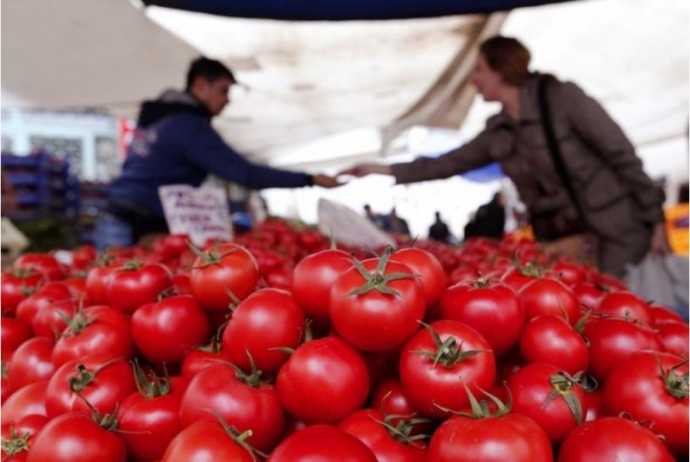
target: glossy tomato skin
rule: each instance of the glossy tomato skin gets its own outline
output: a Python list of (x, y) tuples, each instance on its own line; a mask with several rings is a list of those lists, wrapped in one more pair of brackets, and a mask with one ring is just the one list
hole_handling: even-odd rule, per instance
[(361, 261), (362, 267), (377, 279), (394, 273), (410, 275), (407, 277), (391, 281), (385, 285), (396, 293), (385, 293), (377, 288), (358, 294), (352, 292), (364, 286), (367, 282), (358, 269), (353, 267), (341, 275), (332, 286), (330, 294), (330, 313), (333, 324), (339, 335), (356, 348), (370, 352), (382, 352), (392, 350), (399, 347), (417, 332), (426, 310), (424, 291), (420, 282), (414, 277), (411, 268), (390, 259), (382, 271), (378, 272), (379, 258)]
[(557, 462), (588, 462), (600, 460), (654, 462), (675, 462), (674, 458), (666, 449), (661, 441), (654, 433), (632, 421), (618, 417), (603, 417), (596, 420), (584, 423), (571, 431), (560, 446)]
[(118, 261), (91, 268), (87, 274), (85, 284), (86, 292), (89, 299), (93, 304), (108, 304), (107, 289), (111, 279), (114, 275), (116, 271), (121, 265), (123, 261)]
[(188, 381), (190, 380), (203, 369), (211, 365), (216, 364), (220, 361), (228, 361), (228, 359), (220, 349), (219, 344), (212, 342), (212, 344), (193, 349), (188, 353), (186, 355), (183, 361), (181, 369), (182, 376)]
[(127, 462), (127, 456), (126, 448), (122, 439), (115, 433), (104, 429), (89, 416), (79, 413), (70, 412), (55, 418), (45, 425), (35, 438), (33, 446), (27, 457), (27, 462), (42, 462), (46, 461), (61, 462), (90, 462), (94, 461), (105, 462)]
[(337, 427), (345, 432), (354, 436), (368, 447), (375, 455), (378, 462), (391, 462), (395, 461), (406, 462), (426, 462), (426, 445), (421, 442), (407, 442), (396, 440), (394, 432), (390, 432), (385, 425), (386, 416), (378, 409), (361, 409), (342, 420)]
[[(560, 371), (558, 367), (548, 364), (537, 363), (527, 365), (510, 377), (507, 384), (513, 399), (512, 411), (529, 417), (542, 427), (552, 443), (559, 444), (571, 430), (583, 422), (587, 411), (584, 390), (576, 384), (561, 392), (557, 392), (551, 381)], [(577, 410), (570, 408), (565, 396), (566, 392), (579, 403), (579, 415)]]
[(13, 264), (13, 268), (36, 271), (45, 275), (48, 280), (60, 280), (66, 278), (66, 268), (52, 255), (45, 253), (25, 253), (18, 257)]
[[(617, 415), (624, 412), (638, 422), (649, 422), (654, 433), (663, 436), (665, 444), (674, 455), (687, 457), (690, 442), (688, 436), (690, 432), (689, 418), (690, 412), (687, 390), (683, 393), (677, 389), (687, 383), (688, 364), (687, 359), (673, 354), (648, 351), (639, 351), (631, 355), (619, 364), (608, 377), (604, 386), (603, 405), (609, 415)], [(669, 384), (665, 384), (661, 369), (669, 378)], [(671, 391), (674, 391), (680, 395), (675, 396)]]
[(336, 249), (327, 249), (307, 256), (298, 262), (294, 269), (291, 291), (307, 316), (315, 322), (322, 328), (330, 326), (329, 299), (330, 290), (337, 277), (352, 267), (353, 257), (347, 252)]
[(21, 345), (13, 354), (8, 366), (8, 375), (9, 383), (13, 390), (17, 390), (28, 384), (50, 379), (56, 370), (51, 358), (54, 345), (54, 341), (46, 337), (34, 337)]
[(204, 420), (196, 422), (182, 430), (169, 444), (160, 462), (203, 462), (212, 461), (256, 462), (256, 458), (249, 449), (236, 442), (226, 431), (219, 421)]
[[(109, 353), (95, 353), (84, 357), (66, 362), (55, 373), (51, 378), (48, 386), (46, 400), (46, 409), (48, 416), (52, 418), (68, 412), (80, 412), (87, 415), (91, 415), (91, 411), (85, 400), (102, 415), (114, 413), (121, 402), (128, 396), (136, 390), (132, 369), (127, 360), (115, 356)], [(82, 377), (82, 371), (89, 376), (91, 380), (83, 380), (83, 384), (73, 389), (70, 384), (72, 380)]]
[(71, 294), (67, 286), (58, 281), (52, 281), (40, 287), (39, 291), (31, 295), (18, 304), (16, 311), (16, 317), (33, 331), (33, 322), (35, 317), (40, 310), (46, 307), (50, 307), (56, 302), (62, 300), (70, 300)]
[(477, 419), (461, 416), (453, 416), (442, 423), (434, 433), (428, 448), (427, 462), (467, 462), (490, 461), (533, 462), (553, 462), (553, 453), (551, 444), (544, 430), (532, 419), (521, 414), (509, 413), (500, 417), (489, 417)]
[(119, 408), (117, 413), (118, 429), (133, 459), (138, 462), (146, 462), (160, 459), (171, 441), (182, 429), (179, 415), (181, 399), (188, 383), (185, 379), (178, 377), (169, 378), (170, 389), (168, 393), (158, 396), (148, 397), (139, 392), (133, 393), (124, 400)]
[(109, 304), (127, 314), (132, 314), (140, 307), (148, 303), (156, 302), (161, 294), (173, 286), (172, 275), (168, 268), (161, 264), (155, 263), (142, 263), (135, 261), (130, 261), (120, 266), (110, 277), (106, 293)]
[(688, 324), (683, 322), (667, 322), (661, 324), (656, 327), (657, 336), (666, 351), (672, 353), (688, 358), (690, 355), (688, 339), (690, 338), (690, 333)]
[(437, 304), (442, 294), (446, 287), (447, 280), (445, 272), (439, 260), (431, 253), (423, 249), (412, 247), (397, 250), (391, 254), (391, 259), (399, 262), (409, 267), (418, 277), (424, 290), (427, 309)]
[[(49, 419), (45, 415), (31, 414), (16, 421), (8, 423), (3, 423), (0, 431), (3, 440), (2, 459), (3, 462), (17, 462), (25, 460), (29, 450), (33, 444), (34, 436), (48, 423)], [(12, 441), (14, 436), (20, 438), (27, 438), (24, 446), (24, 450), (13, 455), (5, 449), (5, 441)]]
[(17, 319), (13, 317), (2, 316), (0, 319), (0, 333), (1, 331), (0, 347), (3, 353), (9, 353), (14, 351), (21, 345), (31, 337), (31, 332), (29, 328)]
[(155, 364), (172, 363), (182, 362), (186, 354), (195, 347), (207, 342), (210, 332), (210, 321), (205, 311), (191, 295), (179, 295), (164, 298), (159, 301), (141, 306), (134, 312), (131, 318), (131, 330), (132, 338), (137, 348), (145, 358)]
[(595, 311), (603, 315), (623, 318), (632, 321), (636, 321), (648, 325), (653, 325), (653, 316), (649, 309), (648, 305), (642, 298), (631, 292), (620, 291), (607, 294), (600, 299)]
[(180, 419), (184, 428), (200, 420), (217, 420), (216, 416), (208, 410), (213, 410), (216, 414), (224, 419), (226, 423), (241, 432), (252, 430), (252, 434), (247, 441), (255, 448), (263, 452), (268, 452), (273, 448), (282, 434), (286, 423), (286, 417), (275, 387), (270, 383), (254, 385), (247, 384), (238, 377), (236, 372), (228, 362), (212, 365), (200, 371), (190, 382), (182, 398), (180, 406)]
[(76, 330), (68, 327), (63, 331), (52, 352), (52, 361), (57, 368), (69, 361), (83, 357), (89, 354), (99, 352), (110, 353), (117, 357), (131, 359), (134, 355), (134, 348), (130, 334), (130, 322), (121, 311), (108, 305), (93, 305), (76, 314), (72, 321), (81, 324)]
[(3, 402), (1, 410), (3, 424), (17, 421), (26, 416), (35, 414), (47, 416), (46, 407), (45, 405), (48, 381), (35, 382), (25, 386), (18, 390), (14, 390), (12, 394)]
[(193, 295), (207, 310), (226, 311), (234, 300), (227, 294), (229, 290), (238, 300), (243, 300), (256, 289), (259, 279), (259, 272), (258, 265), (254, 257), (245, 247), (232, 243), (225, 243), (209, 250), (214, 261), (210, 262), (201, 257), (196, 258), (190, 273), (190, 288)]
[[(478, 351), (478, 353), (455, 362), (450, 362), (446, 365), (442, 360), (435, 363), (434, 357), (439, 349), (430, 330), (426, 328), (419, 331), (404, 347), (400, 355), (399, 366), (400, 381), (406, 394), (414, 406), (427, 416), (435, 418), (447, 417), (449, 413), (441, 408), (459, 411), (470, 405), (468, 395), (463, 389), (463, 383), (467, 385), (473, 393), (479, 393), (479, 389), (488, 389), (494, 382), (496, 375), (496, 358), (489, 344), (478, 332), (465, 324), (450, 320), (435, 321), (430, 326), (438, 335), (442, 343), (452, 338), (459, 351), (465, 354), (470, 351)], [(423, 351), (433, 357), (422, 354)]]
[(359, 408), (365, 401), (368, 395), (370, 385), (368, 368), (365, 361), (357, 351), (340, 338), (333, 336), (309, 341), (299, 346), (278, 372), (276, 386), (281, 403), (289, 413), (309, 424), (322, 423), (336, 423)]
[(72, 299), (56, 300), (49, 305), (41, 308), (37, 311), (32, 321), (32, 327), (33, 331), (37, 337), (47, 337), (53, 339), (67, 327), (64, 318), (70, 318), (76, 313), (78, 306), (76, 301)]
[(528, 322), (522, 334), (519, 344), (521, 355), (526, 363), (545, 363), (554, 365), (572, 375), (587, 371), (589, 358), (589, 351), (586, 343), (582, 336), (566, 321), (561, 317), (550, 315), (539, 315)]
[(250, 356), (257, 368), (266, 374), (274, 375), (283, 363), (288, 360), (288, 354), (278, 349), (285, 348), (295, 349), (302, 339), (306, 330), (306, 319), (303, 311), (293, 296), (287, 291), (266, 287), (255, 292), (240, 303), (233, 313), (222, 335), (222, 350), (231, 362), (247, 372), (252, 372)]
[(503, 285), (478, 279), (471, 282), (455, 284), (444, 291), (440, 301), (440, 315), (442, 319), (448, 319), (458, 321), (468, 325), (476, 330), (488, 341), (497, 356), (503, 355), (515, 346), (520, 338), (525, 322), (525, 315), (523, 307), (514, 291)]
[(3, 315), (12, 315), (19, 303), (31, 294), (38, 290), (41, 284), (47, 279), (42, 273), (32, 270), (28, 271), (8, 269), (0, 272), (0, 305)]
[(311, 426), (294, 433), (280, 443), (269, 457), (266, 462), (293, 462), (303, 460), (325, 461), (330, 460), (341, 462), (377, 462), (376, 456), (365, 444), (353, 436), (338, 428), (330, 425), (321, 424)]
[(541, 314), (549, 314), (559, 316), (565, 318), (571, 325), (575, 325), (580, 318), (579, 301), (575, 295), (566, 285), (559, 281), (552, 279), (541, 277), (527, 284), (520, 289), (518, 293), (524, 309), (527, 321)]

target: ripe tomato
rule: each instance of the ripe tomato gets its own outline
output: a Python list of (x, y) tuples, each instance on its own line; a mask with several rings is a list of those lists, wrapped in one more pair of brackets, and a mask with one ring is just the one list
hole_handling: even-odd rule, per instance
[(589, 351), (584, 338), (563, 318), (551, 315), (539, 315), (527, 323), (519, 342), (520, 353), (526, 363), (545, 363), (553, 365), (573, 375), (579, 372), (586, 372), (588, 367)]
[(690, 356), (688, 340), (690, 337), (690, 331), (687, 323), (673, 322), (669, 322), (658, 325), (656, 329), (657, 336), (663, 345), (665, 351), (687, 358)]
[(10, 269), (0, 272), (0, 305), (3, 315), (8, 315), (13, 313), (20, 302), (36, 291), (47, 278), (40, 272), (33, 270)]
[(47, 391), (46, 402), (46, 410), (50, 418), (72, 411), (91, 415), (91, 410), (86, 401), (102, 415), (111, 414), (115, 411), (120, 402), (136, 390), (132, 369), (126, 360), (115, 356), (109, 353), (95, 353), (84, 357), (66, 362), (55, 373), (50, 380)]
[(298, 347), (278, 372), (276, 386), (281, 403), (291, 414), (309, 424), (318, 423), (336, 423), (359, 408), (365, 401), (369, 392), (369, 375), (366, 363), (360, 354), (340, 338), (329, 336), (304, 343)]
[(352, 267), (337, 278), (330, 291), (330, 314), (333, 325), (340, 336), (358, 349), (371, 352), (382, 352), (398, 348), (418, 330), (426, 310), (424, 291), (420, 282), (414, 277), (410, 268), (400, 263), (390, 260), (384, 255), (384, 257), (365, 260)]
[(571, 290), (561, 282), (552, 279), (544, 278), (539, 278), (523, 286), (518, 293), (524, 308), (527, 321), (541, 314), (547, 314), (559, 316), (566, 319), (571, 325), (575, 325), (580, 318), (579, 304), (579, 300)]
[(419, 278), (424, 291), (427, 309), (434, 306), (439, 300), (446, 287), (446, 274), (439, 260), (431, 253), (419, 248), (410, 247), (397, 250), (391, 254), (391, 260), (397, 261), (409, 267)]
[(587, 274), (584, 266), (579, 264), (561, 261), (553, 264), (551, 268), (552, 272), (556, 275), (557, 279), (570, 287), (576, 284), (585, 282), (587, 278)]
[(47, 416), (46, 408), (45, 404), (48, 381), (41, 381), (28, 384), (20, 389), (14, 391), (4, 402), (1, 407), (2, 423), (11, 423), (29, 415), (35, 414)]
[(263, 452), (268, 452), (276, 445), (285, 427), (286, 417), (275, 387), (268, 383), (261, 383), (258, 374), (247, 375), (237, 371), (232, 364), (226, 362), (212, 365), (200, 371), (190, 382), (182, 398), (180, 406), (180, 418), (183, 428), (201, 420), (214, 420), (218, 418), (209, 410), (213, 411), (229, 425), (241, 432), (251, 430), (252, 434), (247, 440), (253, 447)]
[(182, 430), (169, 444), (160, 462), (196, 462), (219, 461), (246, 462), (256, 462), (257, 458), (253, 452), (245, 443), (246, 435), (242, 436), (235, 433), (225, 424), (218, 421), (205, 420), (196, 422)]
[(376, 456), (365, 444), (353, 436), (334, 426), (321, 424), (308, 427), (292, 434), (281, 442), (269, 457), (266, 462), (289, 462), (313, 460), (331, 460), (341, 462), (377, 462)]
[(679, 322), (684, 323), (686, 322), (682, 316), (678, 313), (664, 306), (652, 304), (650, 304), (648, 308), (653, 317), (654, 326), (658, 326), (665, 323), (670, 322)]
[(259, 279), (259, 272), (257, 263), (253, 256), (246, 248), (233, 243), (224, 243), (216, 246), (211, 250), (199, 255), (195, 261), (190, 274), (190, 286), (192, 294), (204, 307), (210, 310), (226, 310), (235, 299), (242, 300), (255, 290)]
[(632, 421), (618, 417), (605, 417), (581, 425), (572, 430), (567, 436), (560, 447), (558, 458), (558, 462), (587, 462), (603, 460), (616, 461), (675, 462), (673, 456), (668, 452), (659, 438), (652, 432)]
[(29, 450), (33, 444), (34, 436), (48, 423), (49, 419), (45, 416), (36, 414), (32, 414), (24, 417), (16, 421), (2, 424), (0, 432), (2, 437), (2, 462), (16, 462), (25, 461)]
[(624, 412), (639, 422), (648, 422), (652, 431), (663, 436), (667, 448), (678, 457), (687, 456), (689, 444), (689, 416), (690, 412), (688, 394), (688, 366), (687, 359), (673, 354), (648, 351), (640, 351), (630, 355), (618, 365), (608, 377), (604, 386), (604, 407), (610, 415), (617, 415)]
[(146, 359), (157, 364), (182, 362), (186, 353), (195, 347), (204, 344), (208, 339), (210, 328), (210, 323), (208, 317), (203, 309), (191, 295), (181, 295), (164, 298), (157, 302), (145, 304), (137, 309), (131, 317), (131, 330), (132, 338), (137, 348)]
[(34, 332), (37, 337), (46, 337), (54, 339), (68, 326), (64, 319), (70, 318), (76, 313), (78, 306), (77, 301), (70, 299), (63, 300), (57, 300), (50, 304), (39, 309), (34, 316), (32, 322), (32, 327)]
[(203, 369), (211, 365), (216, 364), (220, 361), (224, 360), (228, 360), (221, 349), (220, 342), (214, 339), (207, 345), (195, 348), (186, 354), (181, 367), (183, 377), (189, 381), (190, 380)]
[(517, 296), (513, 290), (504, 285), (490, 282), (480, 278), (470, 282), (456, 284), (445, 290), (440, 301), (440, 315), (442, 319), (448, 319), (462, 322), (473, 328), (487, 340), (497, 356), (503, 355), (517, 344), (525, 323), (525, 314)]
[(395, 423), (381, 411), (377, 409), (362, 409), (351, 414), (340, 422), (337, 427), (361, 441), (375, 454), (377, 461), (395, 461), (426, 462), (426, 445), (420, 441), (412, 441), (408, 432), (412, 430), (412, 425), (408, 423), (410, 420), (397, 418)]
[(494, 382), (496, 375), (496, 358), (489, 344), (477, 331), (462, 323), (450, 320), (440, 320), (419, 331), (404, 347), (400, 356), (399, 368), (400, 380), (406, 394), (415, 407), (427, 416), (440, 418), (448, 416), (449, 410), (460, 411), (469, 404), (468, 394), (463, 390), (463, 384), (467, 384), (472, 392), (476, 392), (480, 389), (488, 389)]
[(3, 316), (0, 320), (0, 333), (1, 337), (0, 342), (0, 347), (3, 353), (8, 353), (14, 351), (23, 343), (31, 337), (31, 333), (30, 329), (16, 318)]
[(59, 367), (68, 361), (81, 358), (89, 354), (99, 352), (112, 354), (117, 357), (129, 359), (134, 356), (134, 350), (130, 335), (130, 326), (129, 321), (123, 313), (115, 308), (107, 305), (94, 305), (85, 309), (79, 308), (79, 310), (70, 321), (67, 328), (63, 331), (53, 349), (52, 360), (55, 367)]
[(433, 434), (429, 445), (427, 457), (427, 462), (468, 462), (491, 461), (532, 462), (553, 462), (553, 453), (550, 442), (545, 432), (533, 419), (517, 413), (509, 413), (501, 416), (480, 418), (476, 419), (464, 416), (453, 416), (443, 422)]
[(125, 445), (119, 435), (102, 427), (89, 416), (79, 413), (70, 412), (55, 418), (45, 425), (35, 438), (32, 449), (28, 453), (27, 462), (42, 462), (46, 461), (59, 462), (90, 462), (94, 461), (105, 462), (127, 462), (127, 453)]
[(66, 278), (66, 268), (52, 255), (40, 253), (25, 253), (17, 258), (12, 265), (14, 268), (26, 270), (33, 270), (45, 275), (50, 280), (60, 280)]
[(111, 259), (100, 263), (88, 271), (85, 282), (87, 296), (91, 303), (96, 304), (108, 304), (107, 288), (115, 272), (125, 261)]
[(607, 294), (600, 299), (595, 311), (603, 315), (623, 318), (632, 321), (638, 321), (649, 326), (653, 324), (653, 317), (649, 310), (648, 305), (642, 298), (631, 292), (626, 292), (621, 291)]
[(132, 260), (125, 263), (115, 270), (109, 280), (106, 294), (109, 304), (127, 314), (131, 314), (144, 304), (156, 302), (161, 294), (172, 287), (172, 276), (168, 268), (161, 264), (155, 263), (142, 263), (136, 260)]
[(572, 429), (583, 422), (587, 411), (584, 393), (578, 382), (568, 375), (560, 371), (558, 367), (549, 364), (538, 363), (527, 365), (518, 371), (509, 378), (507, 384), (512, 396), (513, 402), (512, 411), (530, 417), (541, 426), (548, 436), (550, 441), (555, 444), (560, 443)]
[(222, 338), (222, 346), (224, 353), (232, 363), (247, 371), (252, 371), (252, 360), (256, 368), (267, 374), (275, 374), (283, 363), (288, 360), (288, 354), (279, 348), (296, 348), (304, 335), (306, 328), (306, 320), (303, 311), (289, 292), (278, 289), (266, 288), (254, 292), (237, 306), (224, 331)]
[(16, 317), (23, 323), (31, 328), (33, 333), (33, 320), (37, 313), (44, 307), (49, 307), (56, 302), (60, 300), (67, 300), (71, 299), (71, 294), (67, 286), (57, 281), (53, 281), (44, 285), (35, 293), (31, 295), (18, 304), (16, 311)]
[(581, 282), (573, 285), (571, 289), (578, 298), (581, 304), (588, 310), (594, 310), (598, 306), (599, 302), (606, 294), (606, 292), (602, 290), (602, 288), (590, 282)]
[(333, 248), (308, 255), (297, 263), (294, 269), (292, 285), (292, 292), (307, 316), (311, 318), (322, 327), (330, 326), (329, 303), (329, 296), (331, 288), (338, 276), (352, 267), (353, 256), (344, 251)]
[(8, 366), (8, 378), (11, 389), (17, 390), (26, 385), (31, 383), (38, 382), (50, 379), (56, 370), (51, 358), (54, 345), (54, 341), (50, 338), (44, 337), (35, 337), (23, 343), (13, 354)]

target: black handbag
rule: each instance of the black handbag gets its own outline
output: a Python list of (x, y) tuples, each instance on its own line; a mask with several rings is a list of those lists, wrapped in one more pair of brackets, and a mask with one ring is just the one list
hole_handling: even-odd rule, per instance
[(538, 86), (538, 98), (543, 127), (550, 154), (556, 170), (576, 209), (576, 214), (565, 210), (555, 210), (532, 215), (530, 219), (535, 237), (540, 241), (552, 241), (569, 236), (583, 233), (585, 229), (585, 223), (584, 214), (578, 200), (571, 182), (556, 139), (552, 124), (546, 93), (547, 83), (550, 77), (541, 77)]

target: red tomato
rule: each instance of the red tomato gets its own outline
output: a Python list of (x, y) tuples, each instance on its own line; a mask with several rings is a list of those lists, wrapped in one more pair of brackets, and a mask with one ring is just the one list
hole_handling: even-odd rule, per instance
[(549, 439), (543, 429), (531, 418), (515, 413), (509, 413), (501, 416), (474, 419), (463, 416), (453, 416), (443, 422), (434, 433), (429, 444), (427, 462), (466, 462), (493, 461), (528, 462), (553, 462), (553, 453)]
[(220, 361), (227, 361), (226, 357), (220, 349), (220, 342), (214, 339), (210, 344), (201, 347), (195, 348), (186, 354), (182, 364), (182, 376), (189, 381), (190, 380), (203, 369), (211, 365), (216, 364)]
[(581, 282), (570, 286), (573, 292), (578, 298), (581, 304), (588, 310), (594, 310), (598, 306), (599, 302), (606, 294), (606, 292), (602, 290), (602, 288), (590, 282)]
[(68, 287), (60, 282), (54, 281), (46, 284), (41, 287), (38, 292), (34, 293), (18, 304), (16, 311), (16, 315), (19, 320), (27, 326), (31, 327), (33, 332), (33, 321), (35, 316), (42, 308), (47, 307), (60, 300), (67, 300), (71, 299), (71, 293)]
[(323, 461), (330, 460), (341, 462), (377, 462), (376, 456), (365, 444), (353, 436), (334, 426), (323, 425), (314, 425), (294, 433), (281, 442), (269, 457), (266, 462), (289, 462), (313, 460)]
[(674, 311), (669, 308), (659, 305), (651, 304), (648, 308), (653, 317), (654, 326), (658, 326), (665, 323), (670, 322), (679, 322), (683, 323), (686, 322), (680, 314)]
[(0, 273), (0, 305), (3, 315), (12, 314), (20, 302), (36, 291), (47, 278), (42, 273), (32, 270), (8, 269)]
[(68, 326), (58, 339), (52, 353), (52, 361), (56, 368), (71, 360), (79, 359), (92, 353), (110, 353), (116, 357), (122, 357), (130, 360), (134, 355), (134, 350), (130, 334), (130, 322), (122, 312), (108, 305), (95, 305), (84, 309), (80, 308), (71, 320)]
[(47, 416), (45, 405), (48, 381), (33, 382), (15, 391), (5, 400), (1, 407), (2, 423), (10, 423), (32, 414)]
[(265, 281), (267, 286), (273, 288), (285, 290), (291, 290), (292, 285), (293, 273), (292, 269), (287, 266), (281, 266), (265, 275)]
[(31, 337), (31, 332), (28, 327), (17, 319), (3, 316), (0, 321), (0, 332), (1, 338), (0, 343), (0, 347), (3, 353), (8, 353), (14, 351), (23, 343)]
[(91, 415), (91, 410), (86, 401), (103, 415), (114, 413), (119, 403), (136, 390), (132, 369), (127, 361), (108, 353), (95, 353), (84, 357), (66, 362), (58, 369), (50, 380), (47, 391), (46, 408), (49, 417), (54, 417), (72, 411)]
[(94, 304), (108, 304), (107, 288), (115, 272), (124, 262), (123, 261), (111, 261), (98, 266), (93, 267), (87, 274), (85, 283), (88, 299)]
[(657, 336), (663, 345), (664, 349), (668, 352), (687, 358), (690, 356), (688, 340), (690, 337), (690, 331), (687, 323), (669, 322), (656, 326)]
[(299, 346), (278, 372), (276, 386), (281, 403), (293, 415), (309, 424), (318, 423), (336, 423), (363, 405), (369, 393), (369, 375), (366, 363), (358, 352), (338, 337), (331, 336), (309, 341)]
[(28, 270), (33, 270), (43, 274), (50, 280), (60, 280), (66, 278), (66, 268), (53, 256), (48, 254), (34, 253), (25, 253), (17, 258), (13, 264), (13, 268)]
[(0, 403), (4, 403), (9, 396), (13, 393), (13, 389), (9, 383), (7, 371), (7, 361), (4, 356), (0, 360), (1, 373), (0, 380)]
[(89, 416), (71, 412), (55, 418), (45, 425), (35, 438), (33, 446), (27, 457), (27, 462), (42, 462), (46, 461), (59, 462), (91, 462), (95, 461), (104, 462), (127, 462), (126, 448), (122, 439), (117, 434), (102, 427)]
[(374, 453), (378, 462), (391, 462), (395, 461), (414, 462), (426, 462), (426, 445), (420, 441), (411, 441), (407, 433), (413, 426), (403, 419), (398, 418), (395, 424), (378, 409), (362, 409), (351, 414), (340, 422), (337, 427), (361, 441)]
[(553, 279), (541, 278), (528, 283), (519, 290), (519, 297), (522, 302), (527, 321), (541, 314), (547, 314), (559, 316), (566, 319), (571, 325), (575, 325), (580, 318), (579, 303), (578, 299), (572, 291), (562, 283)]
[(256, 368), (267, 374), (273, 375), (288, 359), (288, 354), (278, 349), (285, 348), (295, 349), (299, 344), (306, 330), (306, 320), (302, 310), (290, 293), (279, 289), (267, 288), (256, 291), (238, 305), (228, 323), (222, 337), (222, 346), (224, 353), (232, 363), (247, 371), (252, 371), (252, 360)]
[(443, 267), (438, 259), (431, 253), (419, 248), (404, 248), (391, 253), (391, 260), (397, 261), (409, 267), (419, 278), (423, 288), (427, 307), (432, 307), (439, 301), (442, 294), (446, 287), (446, 276)]
[(143, 263), (133, 260), (123, 264), (120, 268), (116, 269), (110, 278), (106, 291), (107, 303), (129, 315), (145, 304), (156, 302), (161, 294), (172, 287), (172, 276), (168, 268), (161, 264), (155, 263)]
[(244, 442), (245, 436), (237, 435), (226, 425), (218, 421), (205, 420), (196, 422), (183, 430), (171, 441), (166, 450), (160, 462), (206, 462), (211, 461), (256, 462), (257, 458), (253, 452)]
[(361, 350), (372, 352), (383, 352), (399, 347), (417, 332), (426, 310), (424, 291), (419, 281), (414, 277), (410, 268), (400, 263), (390, 260), (385, 257), (365, 260), (352, 267), (337, 278), (330, 291), (330, 311), (331, 319), (336, 330), (346, 341)]
[(244, 247), (231, 243), (223, 243), (201, 255), (195, 261), (190, 274), (190, 285), (192, 293), (199, 302), (206, 308), (210, 310), (227, 310), (230, 305), (234, 303), (235, 299), (242, 300), (255, 290), (259, 279), (259, 272), (257, 262), (249, 251)]
[(525, 321), (525, 313), (515, 292), (506, 286), (490, 282), (483, 279), (476, 279), (471, 283), (467, 282), (454, 285), (445, 290), (440, 301), (440, 315), (442, 319), (449, 319), (464, 323), (473, 328), (487, 340), (497, 356), (503, 355), (516, 345), (522, 332)]
[(182, 398), (180, 408), (180, 418), (183, 428), (201, 420), (216, 420), (217, 416), (221, 417), (231, 426), (241, 432), (251, 430), (252, 434), (247, 440), (255, 449), (268, 453), (277, 443), (285, 428), (286, 418), (275, 387), (266, 383), (261, 383), (257, 374), (248, 376), (239, 372), (229, 363), (219, 363), (208, 367), (199, 372), (190, 382)]
[(663, 346), (654, 331), (644, 326), (617, 318), (601, 318), (593, 319), (585, 325), (584, 334), (589, 341), (589, 373), (602, 384), (610, 373), (622, 361), (634, 352), (645, 349), (657, 351), (663, 351)]
[(583, 266), (579, 264), (560, 261), (554, 264), (551, 269), (558, 279), (565, 284), (570, 287), (576, 284), (586, 282), (587, 274)]
[(34, 332), (37, 337), (47, 337), (54, 340), (67, 326), (65, 319), (71, 318), (77, 311), (78, 305), (74, 300), (68, 299), (64, 300), (57, 300), (50, 304), (39, 309), (34, 316), (32, 322), (32, 327)]
[(42, 415), (35, 414), (28, 415), (16, 421), (2, 424), (1, 430), (2, 442), (2, 462), (17, 462), (25, 460), (32, 445), (35, 435), (48, 423), (49, 419)]
[(586, 372), (588, 367), (589, 351), (586, 343), (582, 336), (566, 321), (560, 317), (549, 315), (539, 315), (528, 322), (523, 332), (519, 343), (520, 353), (526, 363), (545, 363), (553, 365), (573, 375), (579, 372)]
[(137, 348), (146, 359), (157, 364), (181, 362), (186, 354), (195, 347), (207, 342), (210, 330), (210, 323), (205, 311), (191, 295), (181, 295), (165, 298), (157, 302), (143, 305), (134, 312), (131, 318), (131, 330), (132, 338)]
[(460, 411), (469, 405), (469, 398), (462, 385), (467, 384), (473, 393), (481, 389), (488, 389), (494, 382), (496, 375), (496, 358), (489, 344), (477, 331), (462, 323), (450, 320), (440, 320), (420, 331), (405, 345), (401, 354), (399, 366), (400, 380), (406, 394), (415, 407), (427, 416), (441, 418), (449, 415), (449, 410)]
[(84, 270), (90, 267), (95, 261), (98, 256), (98, 254), (94, 246), (89, 244), (87, 244), (76, 248), (71, 251), (72, 259), (72, 266), (71, 264), (73, 270)]
[(652, 325), (653, 321), (653, 317), (648, 308), (648, 304), (641, 298), (634, 293), (621, 291), (607, 294), (599, 301), (595, 311), (603, 315), (623, 318), (632, 321), (638, 321), (647, 325)]
[(648, 351), (639, 351), (631, 355), (620, 363), (607, 378), (604, 387), (604, 408), (613, 416), (624, 412), (639, 422), (649, 422), (650, 428), (654, 433), (662, 435), (666, 446), (677, 457), (688, 456), (690, 426), (689, 421), (690, 411), (688, 393), (688, 359), (673, 354)]
[(666, 450), (662, 442), (654, 433), (631, 421), (620, 417), (604, 417), (578, 426), (569, 433), (561, 445), (558, 456), (558, 462), (587, 462), (604, 460), (611, 461), (621, 461), (672, 462), (676, 459)]
[(602, 406), (603, 408), (603, 390), (599, 388), (595, 390), (586, 390), (585, 394), (585, 398), (586, 404), (585, 406), (587, 410), (585, 420), (587, 422), (595, 420), (600, 418), (604, 416)]
[(321, 327), (327, 327), (331, 325), (329, 310), (330, 291), (336, 279), (343, 273), (352, 267), (353, 257), (345, 251), (334, 249), (328, 249), (307, 256), (298, 262), (294, 269), (291, 291), (307, 316)]
[(523, 267), (521, 266), (517, 266), (506, 271), (501, 278), (501, 282), (505, 285), (511, 288), (516, 292), (518, 292), (526, 285), (542, 277), (542, 270), (530, 264)]
[(173, 260), (181, 256), (189, 247), (189, 239), (187, 235), (174, 234), (176, 235), (166, 235), (155, 238), (152, 243), (152, 251), (160, 255), (162, 260), (165, 261)]
[(507, 382), (513, 401), (512, 411), (530, 417), (541, 426), (548, 436), (550, 441), (556, 444), (561, 442), (571, 430), (582, 423), (587, 412), (584, 392), (578, 383), (566, 374), (560, 372), (558, 367), (547, 364), (528, 364), (511, 376)]
[(26, 385), (32, 383), (51, 379), (56, 369), (51, 359), (54, 342), (51, 338), (43, 337), (35, 337), (23, 343), (13, 354), (8, 366), (8, 375), (9, 383), (12, 389), (17, 390)]
[(139, 383), (139, 391), (128, 396), (122, 403), (117, 412), (118, 430), (135, 462), (146, 462), (161, 459), (168, 445), (182, 429), (179, 415), (181, 399), (187, 385), (187, 381), (179, 377), (161, 379), (154, 375), (148, 377), (139, 369), (137, 375)]

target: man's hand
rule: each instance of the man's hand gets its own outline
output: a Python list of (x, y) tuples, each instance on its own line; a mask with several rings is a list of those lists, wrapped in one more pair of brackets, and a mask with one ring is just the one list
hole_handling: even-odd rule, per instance
[(390, 166), (386, 165), (368, 163), (366, 164), (359, 164), (339, 172), (337, 176), (346, 175), (358, 177), (362, 177), (367, 175), (374, 174), (390, 175), (392, 174)]
[(665, 223), (657, 223), (654, 227), (652, 237), (651, 239), (650, 252), (654, 254), (663, 255), (671, 254), (671, 250), (666, 230)]
[(314, 185), (326, 188), (330, 188), (337, 187), (343, 184), (334, 177), (322, 174), (317, 174), (313, 176), (313, 181)]

